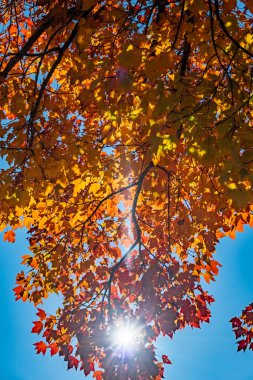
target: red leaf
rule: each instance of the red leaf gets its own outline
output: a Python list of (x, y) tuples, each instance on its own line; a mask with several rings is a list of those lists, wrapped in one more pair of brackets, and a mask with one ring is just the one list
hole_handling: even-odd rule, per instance
[(13, 290), (15, 294), (16, 298), (15, 299), (17, 300), (21, 298), (23, 293), (24, 289), (23, 287), (19, 285), (20, 286), (15, 287)]
[(90, 362), (90, 371), (94, 372), (95, 368), (94, 366), (94, 362)]
[(43, 337), (48, 338), (50, 334), (50, 329), (49, 331), (48, 329), (44, 331), (43, 336)]
[(47, 345), (42, 341), (38, 342), (33, 344), (36, 346), (37, 353), (38, 355), (41, 351), (42, 352), (44, 356), (45, 354), (47, 349)]
[(241, 327), (237, 328), (239, 329), (234, 330), (234, 332), (237, 340), (240, 336), (241, 336), (245, 334), (245, 330)]
[(49, 347), (51, 351), (50, 350), (51, 356), (52, 356), (56, 354), (57, 354), (59, 349), (56, 343), (51, 343), (49, 346)]
[(85, 369), (84, 370), (85, 376), (88, 376), (90, 374), (91, 370), (87, 368)]
[(111, 247), (111, 249), (110, 249), (113, 255), (117, 258), (119, 258), (121, 255), (121, 251), (119, 247)]
[(172, 364), (172, 363), (169, 359), (167, 355), (162, 355), (162, 359), (164, 364)]
[(246, 340), (242, 340), (238, 342), (238, 347), (237, 351), (245, 350), (243, 351), (245, 351), (247, 347), (247, 340), (245, 339)]
[(248, 312), (253, 310), (253, 305), (252, 304), (248, 305), (245, 309), (245, 312)]
[(37, 310), (39, 311), (35, 314), (42, 320), (44, 320), (46, 318), (46, 314), (45, 311), (39, 308)]
[(234, 328), (236, 327), (240, 327), (242, 323), (240, 319), (236, 317), (233, 318), (228, 322), (232, 323), (232, 327)]
[(43, 323), (40, 321), (35, 321), (37, 322), (33, 322), (34, 326), (32, 329), (32, 333), (37, 333), (38, 335), (41, 331), (43, 327)]
[(74, 367), (75, 367), (76, 371), (77, 369), (79, 364), (79, 360), (72, 356), (70, 356), (68, 360), (68, 369), (70, 369)]

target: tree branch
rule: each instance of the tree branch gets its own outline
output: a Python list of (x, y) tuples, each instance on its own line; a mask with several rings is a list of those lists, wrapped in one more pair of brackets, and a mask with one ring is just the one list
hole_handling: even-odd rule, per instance
[(222, 19), (220, 15), (219, 8), (218, 0), (214, 0), (215, 6), (215, 13), (218, 21), (221, 27), (221, 28), (227, 37), (241, 50), (246, 54), (253, 58), (253, 53), (251, 53), (237, 42), (229, 32), (226, 27), (223, 20)]

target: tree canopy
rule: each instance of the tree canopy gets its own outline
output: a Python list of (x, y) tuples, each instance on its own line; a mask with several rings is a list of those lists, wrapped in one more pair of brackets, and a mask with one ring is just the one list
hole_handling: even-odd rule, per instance
[[(198, 328), (210, 319), (209, 304), (214, 301), (204, 287), (218, 275), (219, 265), (214, 256), (217, 243), (225, 235), (235, 238), (236, 231), (242, 231), (245, 224), (253, 225), (253, 136), (252, 113), (253, 3), (249, 0), (51, 0), (2, 0), (0, 7), (1, 44), (0, 49), (0, 150), (4, 168), (0, 174), (1, 229), (5, 240), (15, 243), (15, 228), (27, 227), (30, 253), (23, 257), (24, 270), (16, 276), (15, 299), (33, 302), (38, 309), (32, 332), (44, 335), (36, 345), (37, 352), (59, 354), (68, 362), (68, 368), (78, 368), (88, 375), (91, 371), (96, 379), (163, 379), (164, 364), (171, 362), (165, 354), (160, 361), (156, 356), (154, 342), (160, 334), (172, 337), (176, 331), (188, 325)], [(231, 320), (240, 349), (253, 348), (253, 305), (248, 305), (240, 316)], [(137, 326), (139, 333), (138, 341), (130, 353), (117, 349), (110, 338), (114, 329), (126, 325)], [(54, 315), (47, 315), (40, 304), (53, 292), (63, 296), (63, 304)]]

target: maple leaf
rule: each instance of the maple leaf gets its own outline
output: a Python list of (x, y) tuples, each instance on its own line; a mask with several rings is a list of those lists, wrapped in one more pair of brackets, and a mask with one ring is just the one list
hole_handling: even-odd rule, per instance
[(22, 296), (24, 291), (24, 287), (20, 285), (19, 285), (12, 290), (14, 291), (16, 298), (16, 300), (20, 299)]
[(244, 350), (245, 351), (247, 347), (247, 340), (245, 339), (243, 339), (239, 341), (238, 344), (238, 351)]
[(13, 243), (15, 242), (15, 232), (12, 230), (8, 230), (10, 231), (6, 231), (4, 234), (4, 241), (8, 240), (6, 241)]
[(46, 314), (45, 311), (40, 308), (37, 308), (38, 312), (35, 314), (42, 320), (44, 320), (46, 318)]
[(76, 371), (77, 369), (79, 364), (79, 360), (72, 356), (69, 356), (68, 361), (68, 369), (70, 369), (74, 367), (75, 367)]
[(43, 323), (40, 321), (35, 321), (37, 322), (33, 322), (34, 326), (32, 329), (32, 333), (37, 333), (38, 335), (41, 331), (43, 327)]
[(242, 323), (240, 319), (236, 317), (232, 318), (230, 321), (232, 324), (233, 329), (235, 327), (240, 327)]
[(37, 354), (41, 353), (42, 352), (44, 356), (45, 354), (47, 349), (47, 345), (42, 341), (35, 343), (34, 344), (36, 348)]
[(49, 345), (50, 351), (51, 356), (52, 356), (58, 353), (59, 349), (59, 348), (56, 343), (52, 343)]
[(162, 359), (164, 364), (172, 364), (167, 355), (162, 355)]
[(93, 378), (96, 378), (96, 380), (103, 380), (103, 376), (102, 378), (103, 372), (101, 371), (94, 371), (93, 376)]

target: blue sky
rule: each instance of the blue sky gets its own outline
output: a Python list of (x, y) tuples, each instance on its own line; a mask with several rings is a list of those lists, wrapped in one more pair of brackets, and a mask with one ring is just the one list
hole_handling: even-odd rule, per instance
[[(247, 228), (245, 232), (238, 234), (235, 241), (228, 238), (222, 240), (218, 247), (216, 257), (223, 266), (215, 283), (204, 286), (215, 296), (216, 302), (212, 306), (212, 312), (213, 316), (210, 324), (206, 324), (200, 329), (187, 329), (177, 332), (172, 341), (168, 338), (160, 338), (156, 345), (160, 354), (166, 353), (174, 364), (166, 367), (165, 380), (253, 380), (253, 352), (237, 352), (234, 337), (229, 320), (233, 316), (240, 315), (241, 310), (253, 300), (253, 257), (252, 253), (253, 239), (252, 229)], [(32, 321), (36, 320), (35, 310), (33, 306), (21, 301), (15, 302), (12, 290), (15, 283), (15, 277), (20, 268), (21, 256), (28, 253), (25, 231), (18, 231), (15, 245), (3, 242), (3, 238), (0, 234), (0, 274), (1, 278), (0, 289), (0, 380), (43, 380), (47, 379), (66, 380), (79, 380), (84, 379), (83, 373), (73, 370), (67, 371), (67, 364), (60, 358), (56, 356), (52, 358), (48, 355), (36, 355), (33, 344), (38, 340), (38, 336), (30, 333), (32, 326)], [(54, 308), (55, 298), (48, 302), (48, 308)]]

